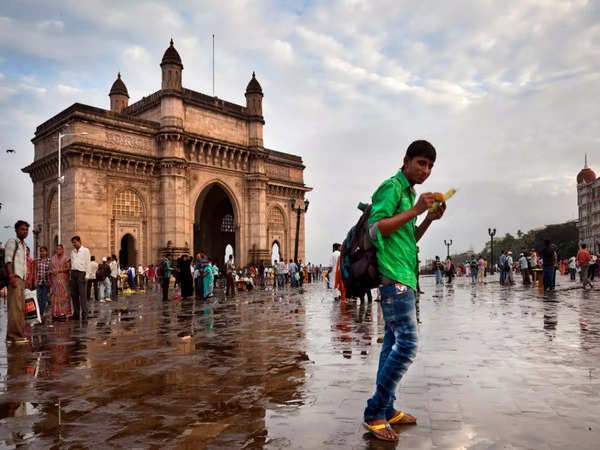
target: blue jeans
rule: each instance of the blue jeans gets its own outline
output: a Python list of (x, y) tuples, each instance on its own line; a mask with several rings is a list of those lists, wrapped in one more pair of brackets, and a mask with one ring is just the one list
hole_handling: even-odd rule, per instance
[(436, 270), (435, 273), (435, 281), (436, 285), (442, 284), (442, 273), (440, 270)]
[(500, 284), (504, 284), (505, 283), (507, 274), (506, 271), (502, 270), (501, 269), (500, 276)]
[(545, 290), (554, 288), (554, 281), (555, 271), (554, 267), (543, 267), (543, 285)]
[(49, 292), (49, 286), (46, 285), (42, 283), (38, 285), (36, 294), (40, 311), (40, 316), (44, 317), (43, 316), (47, 305)]
[(401, 292), (397, 285), (381, 286), (381, 305), (385, 326), (385, 335), (380, 355), (375, 394), (368, 400), (364, 415), (365, 421), (387, 419), (393, 417), (394, 411), (395, 390), (400, 380), (412, 362), (416, 354), (417, 344), (417, 336), (415, 306), (415, 295), (413, 290), (407, 287), (407, 291)]
[(477, 278), (478, 270), (478, 268), (471, 267), (471, 279), (473, 283), (475, 283)]
[(102, 300), (106, 299), (111, 297), (111, 282), (109, 278), (108, 277), (101, 281), (98, 281), (99, 291), (99, 299)]
[(279, 288), (281, 288), (284, 286), (285, 280), (285, 274), (281, 274), (281, 273), (277, 275), (278, 285)]

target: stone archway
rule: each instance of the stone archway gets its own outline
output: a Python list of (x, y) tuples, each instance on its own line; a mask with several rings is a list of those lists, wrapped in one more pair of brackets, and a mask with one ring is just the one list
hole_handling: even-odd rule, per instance
[(132, 266), (136, 268), (137, 262), (137, 254), (135, 242), (135, 238), (131, 234), (127, 233), (121, 239), (121, 244), (119, 252), (119, 261), (122, 268), (127, 268)]
[(239, 250), (236, 246), (237, 220), (234, 203), (226, 190), (219, 183), (213, 183), (205, 188), (201, 193), (195, 205), (194, 222), (194, 253), (202, 251), (215, 260), (222, 261), (228, 245), (232, 247), (234, 256), (238, 256)]
[(287, 221), (281, 206), (275, 205), (268, 210), (268, 238), (271, 243), (271, 254), (273, 257), (273, 246), (276, 244), (278, 248), (279, 256), (279, 260), (285, 260), (287, 249), (288, 234), (287, 229)]

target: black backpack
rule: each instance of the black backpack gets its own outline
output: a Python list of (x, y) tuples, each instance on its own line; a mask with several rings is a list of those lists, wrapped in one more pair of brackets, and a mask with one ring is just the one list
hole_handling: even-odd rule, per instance
[(157, 278), (163, 278), (165, 274), (166, 270), (164, 262), (164, 261), (165, 260), (161, 261), (159, 265), (157, 266), (156, 273)]
[[(381, 285), (381, 275), (378, 268), (377, 255), (377, 249), (371, 240), (369, 232), (369, 225), (368, 223), (372, 207), (372, 204), (365, 204), (361, 202), (357, 208), (363, 212), (355, 226), (350, 229), (342, 245), (340, 257), (340, 268), (342, 281), (348, 298), (360, 298), (368, 291)], [(402, 195), (400, 197), (394, 215), (397, 214), (401, 206)]]
[(98, 268), (96, 274), (96, 280), (101, 282), (105, 280), (110, 274), (110, 268), (107, 264), (103, 262)]
[(360, 202), (357, 208), (363, 212), (355, 226), (351, 228), (343, 242), (340, 257), (340, 268), (343, 284), (348, 298), (358, 297), (359, 298), (369, 290), (380, 285), (380, 274), (377, 261), (376, 248), (371, 241), (369, 234), (369, 228), (368, 221), (372, 206)]
[[(0, 289), (7, 287), (9, 283), (9, 279), (8, 272), (5, 261), (5, 249), (0, 249)], [(18, 245), (16, 245), (12, 260), (14, 261), (15, 256), (18, 249)]]

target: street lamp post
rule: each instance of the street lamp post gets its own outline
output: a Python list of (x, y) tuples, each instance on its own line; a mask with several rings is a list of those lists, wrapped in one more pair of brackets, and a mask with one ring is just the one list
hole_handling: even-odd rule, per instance
[(291, 199), (290, 202), (292, 211), (296, 211), (297, 215), (296, 226), (295, 247), (294, 254), (294, 262), (298, 263), (298, 254), (299, 238), (300, 220), (300, 216), (302, 212), (306, 213), (309, 205), (309, 200), (307, 199), (304, 200), (304, 208), (301, 207), (295, 208), (295, 199)]
[(58, 166), (57, 189), (58, 198), (57, 203), (57, 209), (58, 241), (58, 245), (62, 244), (61, 223), (62, 216), (61, 213), (61, 187), (64, 181), (61, 169), (62, 151), (62, 138), (68, 136), (76, 136), (74, 135), (85, 136), (89, 134), (87, 132), (75, 133), (71, 133), (61, 134), (59, 130), (58, 139)]
[(453, 242), (451, 238), (449, 242), (448, 243), (445, 239), (444, 241), (444, 245), (448, 246), (447, 247), (447, 258), (449, 258), (449, 249)]
[(496, 229), (494, 228), (495, 229), (488, 228), (488, 233), (491, 239), (491, 253), (490, 270), (491, 274), (494, 274), (494, 244), (493, 246), (494, 241), (494, 237), (496, 234)]

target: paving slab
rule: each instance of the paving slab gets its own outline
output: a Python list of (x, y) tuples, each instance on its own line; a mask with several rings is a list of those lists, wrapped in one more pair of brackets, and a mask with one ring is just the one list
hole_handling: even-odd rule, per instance
[[(398, 428), (400, 439), (397, 444), (379, 442), (366, 435), (360, 426), (365, 402), (372, 393), (384, 326), (378, 302), (340, 304), (321, 283), (305, 285), (305, 290), (255, 291), (225, 299), (219, 290), (214, 304), (191, 300), (162, 302), (158, 292), (120, 297), (117, 303), (91, 304), (92, 317), (86, 324), (63, 322), (33, 327), (31, 345), (0, 345), (0, 446), (108, 448), (305, 449), (430, 448), (552, 448), (597, 449), (600, 441), (600, 291), (578, 289), (565, 277), (559, 277), (558, 291), (547, 295), (535, 288), (501, 286), (490, 278), (481, 286), (459, 277), (452, 286), (434, 286), (431, 276), (421, 278), (419, 345), (417, 357), (398, 388), (398, 407), (418, 416), (419, 425)], [(0, 335), (6, 331), (6, 303), (0, 309)]]

